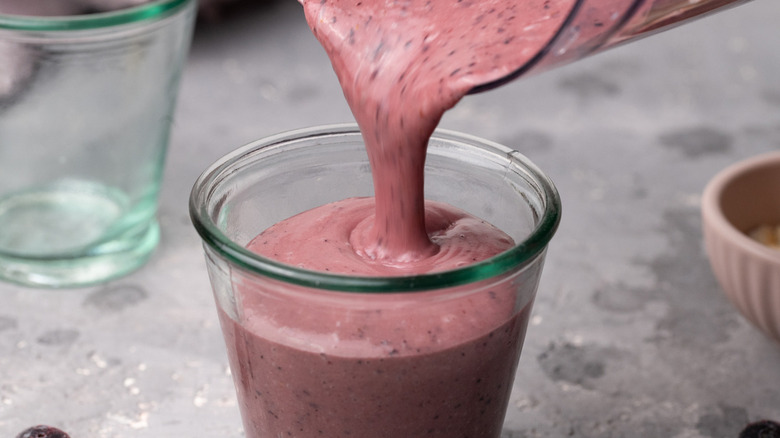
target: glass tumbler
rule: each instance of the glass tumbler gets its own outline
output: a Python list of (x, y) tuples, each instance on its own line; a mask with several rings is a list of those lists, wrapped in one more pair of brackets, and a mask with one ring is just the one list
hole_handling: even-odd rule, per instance
[(460, 133), (439, 130), (430, 141), (426, 166), (426, 198), (451, 204), (490, 222), (514, 238), (516, 246), (488, 260), (454, 270), (414, 276), (362, 277), (308, 271), (256, 255), (244, 246), (270, 225), (313, 207), (346, 198), (371, 196), (373, 191), (370, 168), (360, 133), (354, 125), (340, 125), (300, 130), (263, 139), (236, 150), (207, 169), (196, 182), (190, 198), (190, 216), (203, 241), (208, 269), (247, 437), (335, 437), (408, 438), (499, 437), (547, 247), (560, 221), (560, 199), (551, 181), (521, 154), (503, 146)]
[(0, 3), (0, 188), (0, 278), (25, 285), (45, 287), (72, 287), (98, 283), (127, 273), (144, 264), (158, 243), (157, 201), (182, 66), (187, 55), (195, 14), (195, 0), (56, 0), (8, 0)]

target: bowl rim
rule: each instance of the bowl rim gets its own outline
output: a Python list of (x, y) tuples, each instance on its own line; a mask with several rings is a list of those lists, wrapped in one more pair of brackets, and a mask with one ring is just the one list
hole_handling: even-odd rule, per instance
[(725, 188), (738, 178), (754, 171), (768, 167), (777, 167), (780, 172), (780, 151), (772, 151), (747, 158), (730, 165), (718, 172), (706, 185), (702, 196), (701, 207), (703, 220), (709, 227), (713, 231), (748, 253), (768, 263), (780, 265), (780, 250), (769, 247), (753, 239), (742, 231), (736, 228), (724, 215), (720, 205), (721, 196)]

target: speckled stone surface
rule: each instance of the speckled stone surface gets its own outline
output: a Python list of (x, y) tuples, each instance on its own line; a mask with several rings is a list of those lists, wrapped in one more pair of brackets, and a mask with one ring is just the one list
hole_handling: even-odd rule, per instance
[[(563, 197), (564, 217), (550, 250), (506, 420), (503, 438), (566, 437), (734, 438), (748, 422), (766, 418), (780, 420), (780, 347), (748, 324), (725, 299), (708, 266), (700, 234), (699, 197), (706, 182), (720, 169), (743, 158), (780, 147), (780, 1), (759, 0), (538, 76), (525, 78), (493, 91), (466, 98), (443, 118), (442, 126), (498, 141), (525, 153), (555, 180)], [(150, 262), (142, 270), (102, 286), (71, 290), (37, 290), (0, 283), (0, 436), (9, 437), (39, 422), (62, 428), (75, 438), (242, 437), (240, 421), (199, 240), (188, 219), (188, 192), (197, 175), (219, 156), (254, 139), (288, 129), (352, 120), (324, 53), (307, 28), (299, 5), (292, 0), (235, 5), (219, 19), (199, 24), (182, 85), (161, 201), (162, 243)]]

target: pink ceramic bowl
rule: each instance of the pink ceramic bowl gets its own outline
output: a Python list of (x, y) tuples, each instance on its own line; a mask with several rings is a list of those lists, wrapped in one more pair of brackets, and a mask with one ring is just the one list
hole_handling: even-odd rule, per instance
[(780, 250), (761, 243), (748, 236), (752, 230), (765, 225), (780, 225), (780, 151), (754, 157), (730, 166), (719, 173), (709, 182), (703, 193), (702, 206), (703, 234), (707, 252), (713, 272), (728, 297), (746, 318), (771, 338), (780, 342)]

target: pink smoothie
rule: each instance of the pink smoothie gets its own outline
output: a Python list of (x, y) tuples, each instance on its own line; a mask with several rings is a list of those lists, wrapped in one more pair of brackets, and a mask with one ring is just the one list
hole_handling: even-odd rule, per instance
[(490, 224), (449, 205), (431, 201), (426, 201), (425, 227), (424, 232), (432, 252), (425, 257), (418, 257), (412, 262), (387, 258), (377, 260), (368, 249), (375, 245), (372, 229), (375, 225), (375, 198), (352, 198), (322, 206), (292, 217), (269, 228), (251, 242), (248, 247), (254, 252), (288, 264), (311, 270), (362, 276), (394, 276), (420, 274), (454, 269), (486, 259), (511, 248), (514, 244), (512, 238)]
[[(271, 280), (259, 282), (234, 271), (235, 314), (220, 313), (248, 438), (288, 437), (495, 438), (499, 436), (536, 286), (535, 281), (523, 282), (503, 276), (443, 291), (408, 294), (358, 294), (310, 290)], [(423, 199), (423, 173), (427, 142), (442, 115), (475, 85), (500, 78), (531, 58), (547, 43), (565, 17), (573, 0), (478, 1), (308, 1), (303, 2), (307, 20), (329, 55), (365, 141), (374, 180), (375, 197), (349, 199), (316, 208), (276, 224), (252, 240), (248, 249), (285, 263), (311, 270), (362, 276), (412, 275), (454, 269), (489, 258), (515, 245), (511, 238), (491, 225), (451, 206)]]
[[(309, 25), (329, 55), (348, 102), (361, 129), (373, 174), (375, 197), (348, 199), (307, 211), (270, 227), (248, 245), (249, 250), (303, 269), (359, 276), (403, 276), (455, 269), (489, 258), (515, 245), (509, 237), (491, 225), (454, 207), (423, 199), (424, 170), (427, 142), (444, 113), (475, 87), (498, 83), (532, 61), (538, 70), (578, 58), (641, 33), (668, 13), (662, 6), (682, 4), (682, 0), (647, 1), (624, 23), (634, 0), (584, 1), (577, 15), (551, 47), (550, 43), (569, 15), (576, 0), (301, 0)], [(259, 280), (237, 269), (232, 272), (235, 301), (220, 307), (220, 315), (248, 438), (300, 437), (417, 438), (499, 438), (541, 266), (533, 263), (516, 278), (505, 274), (475, 283), (431, 292), (382, 294), (336, 292), (309, 289), (270, 279)]]
[(282, 285), (257, 288), (242, 296), (240, 323), (221, 311), (220, 317), (242, 412), (246, 436), (250, 438), (282, 437), (382, 437), (497, 438), (500, 434), (531, 306), (529, 300), (519, 303), (514, 292), (507, 287), (494, 284), (495, 288), (455, 291), (455, 297), (432, 293), (427, 296), (384, 295), (364, 296), (356, 300), (338, 293), (319, 293), (316, 298)]
[(368, 230), (360, 250), (373, 259), (399, 263), (423, 259), (438, 251), (426, 233), (424, 222), (423, 175), (427, 142), (444, 112), (451, 107), (475, 85), (502, 77), (530, 58), (548, 41), (565, 18), (572, 0), (478, 1), (438, 1), (316, 0), (303, 2), (306, 17), (314, 33), (328, 53), (347, 100), (363, 134), (372, 170), (376, 200), (375, 221)]
[[(236, 290), (236, 313), (233, 317), (219, 313), (242, 410), (246, 433), (249, 438), (286, 436), (301, 437), (495, 437), (499, 436), (536, 284), (515, 284), (506, 276), (461, 287), (415, 294), (355, 294), (312, 290), (270, 281), (259, 282), (236, 271), (232, 274)], [(374, 222), (375, 198), (351, 198), (309, 210), (270, 227), (247, 245), (253, 252), (307, 269), (363, 276), (402, 275), (451, 269), (488, 258), (513, 246), (513, 239), (491, 225), (447, 204), (426, 202), (426, 230), (436, 254), (411, 262), (376, 261), (362, 252), (365, 229)]]

